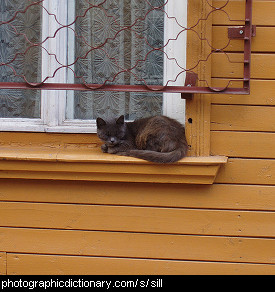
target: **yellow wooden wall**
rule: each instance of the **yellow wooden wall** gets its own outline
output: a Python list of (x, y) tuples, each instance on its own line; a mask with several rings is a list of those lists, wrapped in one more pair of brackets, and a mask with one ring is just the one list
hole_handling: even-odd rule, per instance
[[(252, 91), (250, 96), (236, 96), (214, 95), (212, 99), (211, 118), (211, 154), (229, 156), (229, 162), (221, 168), (213, 186), (153, 184), (20, 180), (0, 179), (0, 274), (261, 274), (275, 274), (275, 144), (275, 40), (275, 1), (258, 1), (254, 3), (254, 23), (258, 26), (257, 35), (253, 40), (252, 69)], [(214, 54), (212, 61), (212, 71), (213, 83), (219, 85), (224, 79), (242, 77), (242, 72), (239, 66), (232, 68), (220, 65), (222, 55)], [(213, 20), (213, 38), (214, 46), (218, 46), (226, 39), (228, 22), (224, 16), (217, 13)], [(240, 1), (231, 1), (230, 7), (233, 18), (242, 18), (240, 5)], [(235, 55), (242, 49), (237, 41), (232, 41), (229, 48), (230, 54)]]

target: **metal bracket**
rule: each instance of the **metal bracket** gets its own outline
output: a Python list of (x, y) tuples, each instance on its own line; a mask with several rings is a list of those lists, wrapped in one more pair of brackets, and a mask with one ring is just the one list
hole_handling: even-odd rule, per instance
[[(197, 85), (198, 76), (199, 75), (193, 72), (186, 72), (185, 85), (187, 87), (192, 87)], [(186, 92), (188, 93), (182, 93), (181, 96), (182, 99), (192, 99), (194, 94), (192, 93), (190, 93)]]
[[(233, 40), (236, 39), (240, 39), (238, 40), (245, 39), (245, 26), (236, 26), (234, 27), (229, 27), (228, 30), (228, 38)], [(252, 25), (252, 35), (250, 36), (255, 37), (256, 35), (256, 25)]]

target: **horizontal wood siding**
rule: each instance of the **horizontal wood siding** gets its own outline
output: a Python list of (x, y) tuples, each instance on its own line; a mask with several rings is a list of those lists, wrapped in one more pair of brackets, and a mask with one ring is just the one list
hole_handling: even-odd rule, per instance
[(8, 274), (12, 275), (15, 274), (40, 274), (55, 275), (59, 274), (74, 275), (97, 274), (99, 273), (108, 275), (116, 273), (121, 275), (144, 274), (156, 275), (167, 274), (176, 275), (191, 274), (195, 275), (200, 274), (210, 275), (219, 272), (226, 275), (239, 274), (267, 274), (274, 275), (275, 271), (275, 265), (265, 264), (251, 264), (229, 263), (209, 262), (191, 261), (142, 259), (124, 258), (98, 257), (72, 256), (41, 255), (33, 254), (18, 254), (10, 253), (7, 258), (8, 264)]
[[(245, 96), (217, 94), (211, 95), (210, 142), (211, 155), (224, 155), (229, 157), (228, 163), (222, 166), (212, 186), (197, 185), (105, 182), (40, 180), (0, 179), (0, 274), (22, 275), (27, 274), (227, 274), (275, 274), (275, 107), (275, 1), (255, 0), (253, 4), (253, 24), (257, 25), (257, 34), (252, 43), (252, 67), (251, 94)], [(212, 58), (212, 86), (222, 86), (232, 79), (236, 85), (243, 86), (239, 79), (243, 74), (243, 64), (234, 62), (242, 61), (243, 42), (235, 40), (229, 43), (226, 53), (213, 53)], [(241, 25), (243, 21), (230, 22), (226, 14), (218, 10), (213, 15), (213, 46), (220, 49), (228, 44), (227, 31), (228, 26)], [(231, 19), (244, 19), (244, 1), (230, 1), (226, 9)], [(24, 146), (44, 139), (42, 134), (30, 134), (26, 140), (21, 132)], [(57, 134), (42, 142), (49, 147), (60, 140), (61, 136)], [(65, 144), (69, 147), (82, 147), (74, 144), (72, 136), (66, 136)], [(97, 148), (97, 142), (84, 135), (83, 142)], [(214, 6), (219, 7), (225, 4), (225, 0), (213, 0)], [(10, 145), (16, 146), (14, 141), (10, 140)]]
[(211, 130), (216, 131), (233, 131), (256, 132), (266, 132), (275, 133), (275, 125), (274, 121), (275, 111), (275, 107), (257, 106), (249, 106), (227, 105), (212, 105), (211, 120)]
[(163, 184), (156, 189), (157, 185), (153, 184), (114, 183), (110, 184), (98, 182), (80, 182), (44, 181), (20, 180), (10, 180), (0, 179), (0, 201), (5, 202), (30, 202), (45, 203), (95, 205), (132, 206), (142, 206), (150, 208), (159, 207), (201, 209), (242, 210), (246, 210), (275, 211), (274, 199), (275, 195), (273, 186), (263, 185), (231, 184), (215, 184), (211, 187), (202, 185), (188, 186)]
[[(211, 55), (213, 60), (212, 74), (213, 78), (243, 78), (243, 54), (239, 53), (215, 53)], [(266, 54), (258, 53), (252, 53), (251, 58), (251, 65), (252, 69), (251, 74), (251, 78), (256, 79), (262, 79), (271, 80), (275, 79), (275, 74), (274, 70), (275, 64), (275, 55), (272, 53), (264, 53)], [(224, 66), (220, 66), (221, 63)]]
[[(212, 96), (211, 119), (211, 155), (225, 155), (229, 157), (228, 163), (222, 167), (216, 179), (216, 183), (223, 184), (241, 185), (245, 188), (249, 185), (255, 191), (261, 186), (269, 186), (275, 196), (275, 167), (274, 161), (275, 155), (275, 80), (275, 44), (274, 40), (275, 26), (275, 1), (257, 1), (253, 2), (253, 25), (257, 25), (256, 34), (252, 41), (252, 47), (251, 94), (246, 96), (221, 94)], [(231, 79), (231, 85), (239, 86), (238, 79), (243, 77), (243, 64), (237, 62), (244, 60), (241, 52), (243, 48), (243, 42), (238, 40), (228, 40), (227, 34), (228, 26), (242, 25), (242, 21), (230, 22), (224, 12), (213, 13), (213, 46), (218, 49), (226, 47), (225, 53), (215, 52), (212, 57), (212, 86), (225, 86)], [(243, 19), (242, 14), (244, 10), (244, 1), (230, 1), (227, 11), (231, 19)], [(214, 5), (221, 6), (224, 1), (214, 1)], [(255, 218), (257, 211), (250, 210), (250, 215)], [(255, 231), (258, 235), (252, 237), (259, 238), (259, 229), (255, 225)], [(275, 223), (270, 224), (270, 229), (275, 229)], [(274, 195), (271, 204), (275, 205), (275, 197)], [(243, 196), (249, 195), (243, 190)], [(274, 251), (269, 252), (275, 254), (273, 246)], [(270, 240), (274, 241), (274, 237)]]
[[(259, 26), (275, 26), (275, 18), (274, 20), (275, 9), (274, 2), (269, 0), (253, 0), (253, 24)], [(245, 5), (245, 1), (239, 0), (229, 1), (226, 11), (230, 16), (230, 20), (225, 13), (221, 11), (217, 13), (213, 13), (213, 23), (216, 25), (228, 25), (232, 26), (232, 20), (243, 20), (244, 18)], [(213, 7), (220, 7), (224, 6), (225, 2), (224, 0), (213, 0)], [(234, 21), (234, 25), (243, 24), (243, 21)]]
[[(233, 236), (248, 236), (275, 237), (275, 228), (272, 228), (275, 221), (275, 213), (258, 211), (252, 214), (250, 211), (226, 210), (211, 210), (172, 208), (158, 208), (119, 206), (84, 205), (62, 204), (50, 204), (32, 203), (2, 202), (0, 205), (0, 221), (3, 226), (8, 227), (49, 228), (54, 229), (83, 230), (116, 231), (150, 233), (185, 234), (208, 235)], [(28, 210), (32, 210), (31, 214)]]
[[(264, 27), (256, 26), (256, 37), (253, 37), (252, 42), (252, 53), (271, 53), (274, 51), (275, 43), (274, 35), (275, 33), (275, 27)], [(244, 44), (238, 40), (228, 40), (228, 26), (213, 26), (213, 47), (217, 49), (225, 49), (226, 52), (239, 52), (244, 50)]]
[[(9, 274), (18, 274), (47, 273), (53, 267), (51, 274), (78, 273), (110, 273), (112, 267), (116, 266), (116, 273), (125, 274), (129, 273), (184, 274), (209, 274), (260, 273), (266, 274), (274, 272), (274, 258), (269, 250), (274, 250), (274, 189), (270, 186), (236, 185), (217, 184), (212, 187), (207, 186), (180, 186), (162, 185), (162, 189), (150, 184), (110, 184), (85, 182), (48, 182), (42, 181), (0, 180), (1, 189), (0, 218), (1, 225), (0, 229), (1, 249), (7, 253), (7, 270)], [(31, 263), (36, 270), (31, 272)], [(82, 264), (88, 269), (83, 272)]]
[(225, 167), (222, 167), (217, 177), (216, 182), (221, 183), (252, 184), (265, 185), (269, 185), (274, 186), (275, 182), (274, 172), (275, 170), (275, 159), (253, 159), (231, 158)]
[(211, 142), (213, 146), (211, 150), (212, 154), (219, 153), (231, 157), (237, 157), (260, 158), (273, 158), (275, 155), (275, 133), (243, 132), (219, 131), (213, 131), (211, 134)]
[[(248, 105), (271, 106), (275, 106), (275, 80), (263, 80), (251, 79), (251, 91), (250, 95), (234, 95), (216, 94), (212, 96), (212, 104), (240, 105)], [(212, 86), (226, 86), (230, 79), (222, 78), (212, 78)], [(238, 81), (230, 84), (242, 87), (242, 82)]]
[(0, 228), (1, 246), (9, 253), (34, 253), (41, 254), (74, 255), (135, 258), (168, 259), (177, 260), (220, 261), (225, 262), (256, 263), (275, 264), (275, 259), (271, 252), (275, 247), (274, 239), (264, 238), (232, 237), (162, 234), (143, 233), (86, 231), (66, 230), (15, 228), (6, 228)]

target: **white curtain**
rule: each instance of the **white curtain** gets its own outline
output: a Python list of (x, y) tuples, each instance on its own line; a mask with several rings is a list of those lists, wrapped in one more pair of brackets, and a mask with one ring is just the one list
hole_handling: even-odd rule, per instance
[[(78, 60), (75, 65), (76, 76), (83, 76), (84, 82), (101, 84), (108, 80), (106, 84), (128, 84), (143, 85), (145, 81), (149, 85), (163, 85), (163, 52), (153, 49), (163, 47), (164, 37), (164, 13), (161, 8), (165, 0), (152, 0), (148, 1), (140, 0), (96, 0), (92, 1), (80, 0), (76, 2), (76, 16), (86, 16), (77, 18), (75, 26), (76, 33), (75, 44), (75, 56)], [(75, 110), (74, 118), (81, 119), (94, 119), (99, 116), (117, 116), (124, 114), (129, 120), (162, 113), (163, 93), (99, 92), (84, 92), (75, 92), (74, 98)], [(82, 82), (81, 78), (76, 78), (74, 82)]]
[[(41, 82), (41, 50), (40, 46), (35, 46), (41, 42), (41, 7), (37, 5), (32, 6), (23, 13), (16, 14), (17, 11), (24, 11), (27, 6), (33, 1), (23, 0), (0, 0), (0, 7), (0, 32), (0, 64), (8, 64), (15, 70), (16, 76), (10, 67), (5, 65), (0, 66), (0, 82), (24, 82), (23, 76), (30, 82)], [(40, 92), (35, 90), (8, 90), (0, 89), (0, 118), (40, 118)], [(13, 21), (6, 24), (2, 24), (12, 19), (15, 14), (16, 16)]]

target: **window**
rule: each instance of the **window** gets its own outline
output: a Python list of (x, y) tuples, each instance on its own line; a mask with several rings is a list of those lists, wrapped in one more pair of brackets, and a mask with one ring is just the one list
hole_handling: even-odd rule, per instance
[[(123, 1), (97, 0), (92, 1), (78, 0), (46, 0), (42, 1), (16, 0), (12, 1), (2, 0), (0, 6), (2, 21), (0, 28), (0, 62), (6, 66), (0, 66), (0, 82), (19, 82), (40, 83), (38, 82), (69, 84), (102, 84), (108, 80), (108, 84), (135, 84), (162, 85), (174, 80), (173, 85), (184, 84), (185, 74), (178, 70), (186, 67), (186, 33), (184, 29), (187, 25), (187, 0), (166, 1), (162, 0), (129, 0)], [(95, 117), (100, 116), (118, 115), (124, 114), (129, 120), (154, 114), (165, 114), (185, 122), (185, 102), (178, 93), (145, 92), (77, 90), (0, 89), (0, 114), (1, 130), (64, 132), (95, 132)]]
[[(37, 43), (41, 40), (41, 26), (42, 20), (39, 6), (33, 6), (24, 14), (19, 14), (14, 23), (8, 24), (1, 24), (0, 29), (0, 63), (7, 63), (7, 66), (0, 66), (0, 81), (5, 82), (9, 81), (16, 82), (23, 82), (19, 76), (14, 75), (13, 67), (15, 67), (18, 75), (23, 75), (30, 79), (34, 82), (38, 82), (41, 72), (41, 56), (39, 47), (33, 47), (24, 54), (16, 54), (20, 48), (27, 48), (27, 38), (30, 42)], [(1, 122), (3, 129), (15, 129), (14, 125), (18, 122), (29, 123), (30, 120), (35, 127), (41, 124), (41, 96), (40, 91), (32, 90), (0, 89), (0, 112)], [(0, 7), (1, 21), (5, 21), (12, 18), (18, 11), (23, 9), (26, 1), (7, 1), (5, 0), (0, 2)], [(8, 128), (10, 124), (12, 128)], [(25, 34), (26, 38), (22, 35)]]
[[(144, 49), (139, 52), (147, 62), (135, 62), (128, 50), (122, 50), (116, 60), (120, 67), (126, 62), (133, 72), (127, 75), (127, 70), (118, 72), (119, 81), (135, 76), (132, 86), (144, 89), (138, 73), (146, 72), (143, 78), (152, 89), (162, 88), (165, 83), (173, 82), (174, 92), (182, 91), (195, 94), (192, 100), (186, 100), (186, 116), (189, 122), (186, 126), (187, 141), (191, 146), (189, 157), (172, 166), (159, 165), (155, 167), (145, 162), (122, 156), (109, 156), (101, 152), (95, 135), (50, 135), (42, 133), (1, 133), (1, 171), (1, 178), (74, 180), (132, 182), (187, 183), (212, 184), (221, 165), (228, 160), (224, 157), (210, 157), (210, 95), (203, 94), (211, 92), (210, 88), (196, 91), (200, 87), (188, 88), (184, 68), (194, 68), (193, 64), (200, 64), (195, 68), (200, 82), (211, 79), (211, 64), (210, 57), (212, 48), (204, 39), (211, 40), (212, 24), (211, 14), (224, 10), (212, 7), (212, 1), (204, 0), (187, 1), (181, 0), (126, 0), (122, 3), (133, 4), (139, 3), (152, 7), (150, 23), (144, 15), (141, 22), (135, 21), (136, 28), (130, 27), (130, 40), (123, 42), (121, 48), (137, 49), (135, 43), (138, 33), (142, 32), (141, 38), (145, 39), (150, 28), (157, 35), (149, 40), (155, 42), (158, 46), (150, 54)], [(125, 13), (133, 11), (116, 6), (119, 1), (101, 0), (0, 0), (0, 7), (0, 89), (0, 131), (69, 132), (76, 133), (96, 131), (92, 125), (94, 116), (89, 116), (94, 105), (87, 102), (96, 101), (98, 92), (91, 90), (82, 91), (90, 86), (100, 86), (96, 84), (83, 84), (78, 76), (87, 70), (85, 77), (88, 82), (101, 82), (106, 78), (115, 83), (114, 75), (107, 75), (108, 70), (101, 71), (91, 70), (88, 66), (97, 66), (101, 59), (91, 42), (96, 36), (93, 30), (100, 30), (100, 26), (91, 15), (96, 9), (106, 21), (128, 19)], [(177, 112), (182, 120), (186, 117), (182, 112), (185, 104), (179, 94), (169, 95), (165, 89), (163, 94), (158, 98), (161, 110), (166, 114), (174, 116)], [(123, 110), (129, 119), (134, 118), (137, 113), (150, 114), (150, 106), (140, 107), (139, 111), (129, 111), (131, 98), (133, 103), (141, 101), (137, 98), (140, 92), (133, 94), (126, 90), (124, 85), (118, 84), (115, 91), (127, 95)], [(106, 66), (112, 64), (111, 54), (118, 50), (115, 43), (107, 56), (107, 48), (97, 51), (108, 57)], [(124, 40), (124, 25), (114, 34)], [(100, 114), (108, 113), (108, 106), (96, 104), (101, 109)], [(165, 10), (149, 5), (152, 3), (165, 4)], [(148, 63), (152, 63), (158, 70), (147, 70)], [(112, 108), (119, 111), (122, 103), (113, 104)], [(104, 86), (106, 98), (112, 85)], [(114, 18), (110, 17), (109, 13), (117, 12), (119, 17)], [(187, 14), (193, 16), (187, 20), (189, 29), (186, 34)], [(90, 42), (86, 42), (85, 33), (89, 32)], [(154, 13), (159, 14), (162, 10), (162, 17), (153, 17)], [(188, 37), (188, 57), (186, 60), (186, 47)], [(201, 64), (201, 60), (207, 60), (207, 64)], [(84, 8), (90, 2), (91, 8)], [(153, 57), (159, 61), (153, 63)], [(117, 100), (123, 100), (119, 94)]]
[[(111, 113), (124, 113), (129, 119), (162, 111), (166, 114), (177, 118), (184, 122), (185, 103), (178, 94), (171, 94), (166, 92), (179, 92), (196, 93), (192, 100), (187, 100), (186, 115), (188, 122), (186, 126), (187, 139), (191, 147), (190, 156), (208, 156), (210, 152), (210, 112), (211, 96), (207, 93), (240, 94), (248, 94), (250, 86), (252, 20), (252, 0), (238, 1), (240, 19), (233, 17), (231, 6), (237, 1), (181, 0), (123, 0), (123, 6), (118, 6), (119, 0), (57, 0), (1, 0), (0, 5), (0, 95), (0, 131), (8, 131), (87, 132), (95, 132), (94, 117)], [(233, 34), (213, 47), (212, 38), (212, 20), (224, 19), (226, 24), (235, 26)], [(222, 80), (218, 78), (212, 82), (211, 56), (219, 55), (219, 63), (227, 63), (227, 68), (238, 69), (238, 74)], [(163, 94), (155, 91), (145, 94), (146, 98), (140, 92), (130, 93), (122, 83), (127, 79), (131, 85), (144, 89), (144, 82), (154, 89), (164, 87), (160, 84), (172, 85)], [(229, 54), (231, 38), (237, 37), (244, 47), (243, 53)], [(185, 74), (187, 70), (196, 72), (198, 85), (190, 87), (185, 84)], [(82, 84), (86, 82), (102, 82), (108, 80), (108, 85), (104, 87), (104, 92), (83, 89), (95, 89), (99, 84)], [(140, 47), (139, 38), (147, 41), (147, 47), (139, 51), (140, 56), (137, 61), (133, 52)], [(102, 36), (107, 35), (107, 40), (98, 43), (95, 32)], [(120, 68), (119, 72), (107, 74), (113, 67)], [(138, 17), (133, 13), (135, 5), (140, 8)], [(28, 89), (34, 85), (44, 90)], [(120, 49), (116, 59), (111, 55)], [(103, 68), (100, 63), (107, 67), (101, 72), (98, 68)], [(186, 61), (186, 43), (188, 47), (188, 57)], [(116, 86), (115, 94), (110, 90)], [(129, 20), (133, 21), (131, 25), (127, 25)], [(141, 78), (139, 73), (146, 73)], [(58, 88), (63, 90), (47, 90)], [(148, 52), (148, 47), (154, 50)], [(147, 65), (153, 65), (150, 70)], [(236, 55), (236, 59), (230, 55)], [(142, 66), (140, 60), (144, 61)]]

